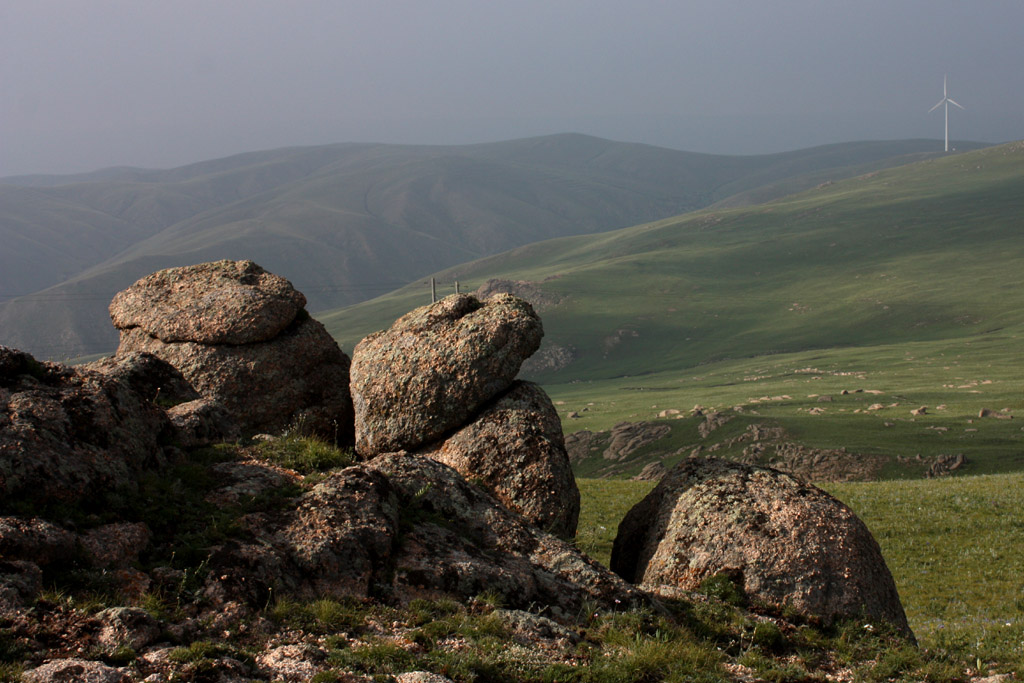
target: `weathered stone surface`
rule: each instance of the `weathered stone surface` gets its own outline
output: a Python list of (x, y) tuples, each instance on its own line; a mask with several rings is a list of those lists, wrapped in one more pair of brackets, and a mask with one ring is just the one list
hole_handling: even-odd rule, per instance
[(133, 352), (122, 355), (103, 358), (80, 367), (102, 373), (115, 380), (126, 382), (143, 397), (163, 407), (168, 407), (200, 398), (199, 393), (195, 391), (176, 368), (162, 359), (148, 353)]
[(166, 343), (136, 327), (122, 331), (118, 355), (136, 351), (146, 351), (164, 359), (176, 368), (202, 396), (222, 404), (245, 434), (279, 431), (296, 426), (343, 444), (352, 442), (352, 410), (348, 390), (349, 360), (318, 321), (303, 316), (271, 341), (240, 345), (213, 345), (190, 342)]
[(661, 462), (650, 462), (644, 466), (638, 474), (632, 477), (632, 480), (641, 481), (658, 481), (665, 476), (668, 470)]
[(386, 571), (399, 528), (398, 499), (387, 479), (375, 471), (357, 467), (350, 467), (330, 476), (299, 499), (297, 508), (289, 523), (276, 536), (274, 544), (284, 548), (290, 561), (298, 567), (297, 577), (301, 580), (294, 590), (309, 597), (354, 595), (367, 596)]
[(220, 403), (212, 399), (201, 398), (176, 405), (167, 409), (167, 414), (177, 433), (177, 443), (184, 448), (194, 448), (219, 443), (235, 441), (240, 435), (239, 428), (229, 411)]
[(608, 608), (646, 603), (646, 596), (569, 544), (524, 522), (519, 515), (509, 512), (488, 494), (467, 483), (455, 470), (435, 461), (398, 452), (379, 456), (363, 466), (384, 473), (398, 493), (405, 530), (393, 556), (392, 586), (396, 595), (405, 600), (451, 596), (467, 599), (486, 592), (497, 593), (511, 609), (528, 609), (539, 604), (549, 606), (554, 617), (576, 617), (585, 604)]
[(22, 679), (27, 683), (129, 683), (131, 679), (125, 671), (105, 664), (101, 662), (81, 659), (58, 659), (47, 662), (40, 666), (24, 673)]
[(251, 261), (223, 261), (162, 270), (145, 277), (115, 296), (110, 306), (110, 313), (114, 326), (121, 330), (137, 328), (164, 342), (194, 342), (206, 344), (247, 344), (271, 339), (290, 325), (305, 305), (305, 297), (294, 289), (286, 279), (267, 272)]
[(519, 513), (543, 530), (565, 539), (574, 538), (578, 521), (580, 496), (564, 445), (560, 420), (547, 394), (536, 384), (518, 381), (496, 401), (488, 405), (475, 420), (435, 447), (424, 450), (424, 454), (455, 469), (466, 479), (486, 489), (507, 507)]
[(890, 622), (906, 634), (912, 636), (893, 581), (878, 546), (865, 525), (846, 506), (823, 491), (775, 470), (719, 460), (695, 458), (679, 463), (652, 492), (629, 512), (619, 526), (610, 567), (625, 579), (660, 594), (697, 589), (702, 580), (720, 571), (742, 577), (743, 590), (753, 599), (778, 606), (786, 605), (829, 622), (838, 616), (865, 616)]
[(398, 533), (398, 500), (386, 478), (377, 472), (354, 466), (334, 473), (297, 499), (289, 511), (276, 515), (251, 515), (242, 520), (252, 541), (228, 543), (213, 553), (210, 560), (211, 572), (206, 591), (208, 597), (218, 603), (239, 599), (250, 604), (264, 604), (273, 589), (313, 600), (324, 597), (369, 596), (389, 570), (390, 555)]
[[(39, 566), (32, 562), (21, 560), (0, 559), (0, 615), (18, 608), (33, 601), (41, 590), (42, 586), (43, 573)], [(5, 554), (0, 551), (0, 558), (7, 558)]]
[(143, 609), (134, 607), (111, 607), (98, 612), (94, 617), (100, 627), (96, 639), (97, 644), (106, 652), (111, 653), (122, 647), (129, 647), (135, 650), (139, 650), (157, 641), (161, 634), (161, 627), (159, 622)]
[(366, 336), (354, 349), (350, 383), (355, 411), (356, 450), (364, 457), (395, 450), (417, 448), (462, 425), (486, 403), (509, 387), (524, 361), (538, 348), (543, 333), (540, 321), (528, 302), (500, 293), (483, 302), (470, 295), (454, 295), (404, 315), (387, 330)]
[(133, 486), (139, 473), (157, 468), (164, 457), (160, 446), (170, 440), (173, 431), (165, 413), (131, 388), (130, 384), (90, 370), (37, 361), (27, 354), (0, 346), (0, 510), (15, 501), (23, 505), (54, 502), (73, 502), (101, 491)]
[(137, 561), (140, 553), (145, 549), (152, 537), (150, 530), (144, 523), (118, 522), (105, 525), (89, 530), (80, 537), (80, 542), (92, 566), (100, 568), (125, 568)]
[(255, 661), (263, 674), (276, 681), (309, 681), (320, 670), (318, 665), (326, 659), (326, 654), (318, 648), (308, 644), (292, 644), (279, 646), (258, 656)]
[(38, 518), (0, 517), (0, 558), (26, 560), (42, 566), (69, 561), (75, 555), (77, 548), (77, 537), (73, 533), (62, 528), (51, 522)]

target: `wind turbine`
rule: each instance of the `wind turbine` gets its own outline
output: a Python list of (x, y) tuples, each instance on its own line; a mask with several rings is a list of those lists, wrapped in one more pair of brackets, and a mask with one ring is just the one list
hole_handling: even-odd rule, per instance
[(946, 75), (944, 75), (943, 94), (944, 94), (943, 99), (930, 109), (929, 112), (930, 113), (939, 107), (945, 105), (945, 146), (944, 151), (949, 152), (948, 118), (948, 107), (950, 103), (963, 110), (964, 108), (952, 99), (948, 97), (947, 90)]

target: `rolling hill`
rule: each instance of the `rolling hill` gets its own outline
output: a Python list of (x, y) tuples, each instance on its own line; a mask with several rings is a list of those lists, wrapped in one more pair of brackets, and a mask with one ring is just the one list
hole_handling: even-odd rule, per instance
[(736, 195), (738, 204), (765, 199), (876, 168), (929, 155), (932, 140), (851, 143), (773, 155), (738, 157), (703, 155), (567, 134), (524, 140), (452, 147), (348, 144), (258, 152), (161, 171), (121, 168), (67, 177), (35, 176), (0, 180), (0, 343), (25, 349), (45, 358), (66, 358), (111, 351), (117, 342), (105, 310), (114, 293), (156, 269), (223, 258), (250, 259), (288, 278), (307, 295), (311, 311), (324, 310), (365, 300), (447, 267), (549, 238), (606, 231), (705, 207)]
[[(1019, 361), (1024, 327), (1024, 144), (1020, 142), (870, 173), (763, 204), (734, 208), (713, 208), (604, 234), (564, 238), (527, 246), (438, 273), (439, 282), (459, 281), (464, 292), (494, 279), (538, 302), (547, 333), (537, 363), (526, 373), (563, 404), (565, 431), (608, 429), (621, 420), (651, 420), (670, 408), (678, 437), (669, 450), (677, 459), (704, 440), (696, 434), (699, 418), (686, 418), (691, 406), (740, 409), (733, 427), (721, 433), (736, 438), (752, 423), (779, 425), (806, 444), (824, 448), (858, 448), (860, 453), (891, 458), (971, 452), (988, 472), (1024, 467), (1024, 433), (1010, 419), (971, 424), (985, 409), (1007, 417), (1024, 408), (1024, 370)], [(398, 315), (429, 300), (421, 283), (369, 302), (319, 316), (347, 350), (366, 333), (385, 326)], [(910, 414), (922, 405), (931, 407), (927, 418)], [(614, 472), (636, 472), (641, 458)]]

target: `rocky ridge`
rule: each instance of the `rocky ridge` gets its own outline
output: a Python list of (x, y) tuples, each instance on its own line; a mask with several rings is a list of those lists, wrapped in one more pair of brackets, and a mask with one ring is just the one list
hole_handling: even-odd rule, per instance
[[(417, 609), (486, 623), (540, 668), (579, 665), (579, 645), (625, 609), (651, 623), (672, 613), (658, 595), (687, 596), (690, 584), (607, 570), (573, 545), (580, 502), (556, 411), (541, 388), (514, 378), (544, 333), (530, 304), (503, 293), (484, 300), (460, 294), (411, 312), (355, 348), (351, 362), (302, 310), (303, 298), (286, 282), (249, 262), (219, 262), (153, 274), (116, 299), (110, 310), (123, 335), (118, 355), (79, 369), (38, 362), (26, 353), (0, 347), (0, 514), (0, 655), (22, 657), (26, 680), (307, 680), (322, 673), (336, 680), (365, 680), (371, 670), (352, 652), (381, 637), (404, 653), (458, 651), (458, 641), (425, 635)], [(94, 613), (43, 589), (66, 584), (71, 595), (112, 594), (120, 603)], [(622, 543), (634, 548), (637, 533), (671, 554), (688, 547), (674, 535), (621, 531)], [(349, 450), (316, 450), (293, 432), (296, 419)], [(626, 424), (617, 434), (623, 448), (641, 448), (647, 435)], [(282, 435), (211, 448), (210, 444), (265, 430)], [(733, 494), (734, 509), (759, 505), (756, 491)], [(831, 618), (834, 612), (808, 601), (808, 615)], [(869, 614), (905, 629), (895, 612)], [(882, 561), (864, 550), (866, 541), (855, 548), (867, 565)], [(405, 669), (400, 680), (440, 680)], [(384, 608), (398, 611), (388, 627), (377, 614)], [(604, 666), (602, 655), (586, 655), (590, 666)]]

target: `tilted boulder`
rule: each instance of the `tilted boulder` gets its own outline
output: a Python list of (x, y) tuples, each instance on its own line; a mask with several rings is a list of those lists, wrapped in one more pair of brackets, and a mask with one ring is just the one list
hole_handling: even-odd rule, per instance
[(865, 617), (887, 621), (908, 636), (912, 636), (890, 572), (871, 533), (847, 506), (819, 489), (776, 470), (720, 460), (696, 458), (684, 461), (668, 473), (649, 495), (629, 511), (620, 524), (611, 559), (611, 570), (641, 587), (662, 595), (695, 590), (704, 579), (722, 571), (738, 579), (748, 597), (763, 603), (791, 608), (829, 623), (837, 617)]
[(295, 426), (343, 444), (352, 444), (352, 411), (348, 388), (349, 360), (319, 322), (311, 319), (302, 307), (306, 299), (285, 279), (269, 273), (250, 261), (222, 261), (155, 272), (115, 296), (110, 308), (112, 320), (122, 333), (117, 357), (136, 352), (149, 352), (173, 365), (199, 394), (224, 406), (243, 433), (273, 432)]
[(476, 419), (436, 446), (425, 449), (422, 453), (457, 470), (464, 478), (486, 489), (508, 508), (519, 513), (543, 530), (565, 539), (575, 537), (580, 505), (580, 496), (566, 451), (559, 417), (547, 394), (536, 384), (518, 381), (499, 398), (487, 406)]
[(173, 440), (173, 430), (165, 412), (135, 391), (129, 383), (91, 370), (37, 361), (27, 353), (0, 346), (0, 508), (6, 509), (16, 501), (29, 512), (34, 504), (74, 503), (103, 491), (133, 488), (140, 473), (157, 469), (164, 460), (163, 445)]
[(406, 314), (386, 330), (366, 336), (354, 349), (351, 371), (351, 387), (355, 413), (356, 450), (364, 457), (397, 450), (418, 448), (465, 424), (482, 406), (511, 385), (523, 361), (538, 349), (543, 332), (540, 320), (527, 302), (502, 293), (482, 302), (472, 295), (458, 294)]

